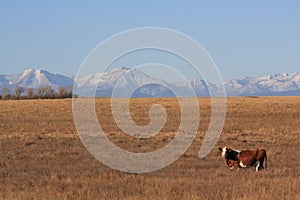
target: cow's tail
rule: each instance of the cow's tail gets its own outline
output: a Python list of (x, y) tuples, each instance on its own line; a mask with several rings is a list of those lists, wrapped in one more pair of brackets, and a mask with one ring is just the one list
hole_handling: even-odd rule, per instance
[(264, 150), (264, 154), (265, 162), (265, 169), (267, 169), (267, 155), (266, 150)]

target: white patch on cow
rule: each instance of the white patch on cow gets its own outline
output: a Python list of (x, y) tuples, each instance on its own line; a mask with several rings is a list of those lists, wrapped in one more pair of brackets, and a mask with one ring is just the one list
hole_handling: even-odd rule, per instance
[(239, 150), (234, 149), (232, 150), (238, 153), (241, 153), (241, 151)]
[(222, 156), (225, 157), (225, 154), (227, 150), (227, 147), (224, 147), (222, 150)]
[(239, 163), (240, 167), (243, 167), (244, 168), (249, 166), (243, 164), (241, 160)]
[(257, 160), (256, 171), (257, 172), (258, 172), (260, 164), (259, 160), (258, 162)]

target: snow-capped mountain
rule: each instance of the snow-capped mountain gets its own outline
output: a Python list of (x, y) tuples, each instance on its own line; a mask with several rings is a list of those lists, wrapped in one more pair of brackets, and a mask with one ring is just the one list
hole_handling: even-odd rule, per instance
[[(138, 69), (132, 69), (121, 67), (108, 72), (100, 73), (94, 73), (78, 77), (75, 84), (79, 96), (92, 96), (95, 94), (100, 97), (162, 97), (185, 96), (194, 96), (195, 93), (198, 96), (209, 96), (211, 92), (218, 95), (219, 86), (224, 86), (227, 96), (267, 96), (274, 95), (293, 96), (300, 95), (300, 72), (290, 74), (284, 73), (255, 78), (247, 77), (239, 78), (223, 82), (224, 83), (214, 84), (198, 79), (194, 79), (173, 83), (169, 83), (160, 79), (152, 77)], [(60, 86), (68, 87), (74, 84), (74, 79), (58, 74), (54, 74), (44, 70), (34, 69), (28, 69), (20, 73), (11, 75), (0, 75), (0, 92), (6, 87), (12, 89), (18, 86), (25, 88), (37, 88), (46, 85), (51, 85), (55, 90)]]
[(166, 88), (172, 88), (174, 86), (162, 80), (153, 78), (148, 75), (137, 69), (130, 70), (129, 68), (124, 67), (115, 69), (110, 72), (98, 73), (94, 73), (78, 77), (76, 81), (77, 86), (80, 97), (81, 95), (86, 96), (92, 96), (96, 87), (96, 96), (107, 97), (142, 97), (165, 96), (174, 96), (170, 90)]
[(19, 86), (25, 88), (23, 89), (30, 88), (35, 89), (41, 87), (39, 86), (44, 86), (49, 85), (56, 89), (60, 86), (66, 86), (64, 87), (72, 86), (74, 82), (73, 83), (73, 79), (59, 74), (54, 74), (44, 70), (29, 68), (31, 69), (27, 69), (20, 73), (9, 75), (0, 75), (0, 90), (1, 92), (2, 88), (6, 87), (11, 89)]
[(256, 95), (260, 96), (279, 95), (283, 95), (287, 94), (292, 95), (299, 95), (300, 87), (300, 72), (289, 74), (285, 73), (281, 73), (273, 75), (268, 75), (263, 77), (255, 78), (247, 77), (235, 79), (229, 81), (223, 82), (226, 92), (228, 96), (235, 96)]

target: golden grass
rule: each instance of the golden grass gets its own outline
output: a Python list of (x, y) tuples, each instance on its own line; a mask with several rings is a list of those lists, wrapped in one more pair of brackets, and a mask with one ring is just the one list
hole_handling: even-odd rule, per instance
[[(217, 144), (211, 153), (204, 159), (198, 159), (198, 152), (210, 121), (210, 98), (199, 98), (201, 119), (196, 139), (184, 155), (170, 166), (154, 172), (142, 174), (130, 174), (111, 169), (99, 162), (86, 151), (77, 134), (72, 117), (72, 100), (40, 100), (0, 101), (0, 169), (0, 199), (251, 199), (300, 199), (300, 180), (299, 175), (300, 159), (300, 97), (268, 97), (250, 98), (227, 98), (227, 115), (223, 131)], [(136, 139), (122, 133), (113, 121), (109, 99), (97, 99), (96, 109), (103, 128), (107, 133), (108, 137), (117, 145), (125, 149), (136, 152), (144, 152), (151, 151), (164, 146), (171, 140), (179, 126), (180, 114), (177, 99), (157, 99), (132, 99), (130, 109), (133, 120), (140, 125), (146, 125), (149, 121), (148, 108), (155, 103), (159, 103), (165, 106), (168, 114), (167, 122), (163, 130), (153, 138), (145, 139)], [(268, 169), (256, 173), (254, 168), (236, 170), (229, 170), (217, 149), (226, 145), (237, 149), (262, 148), (267, 149), (268, 159)]]

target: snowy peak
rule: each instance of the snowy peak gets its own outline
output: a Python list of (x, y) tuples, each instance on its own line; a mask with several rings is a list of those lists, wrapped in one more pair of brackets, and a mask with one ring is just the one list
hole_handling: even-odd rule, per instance
[(44, 73), (41, 72), (41, 70), (35, 69), (27, 69), (22, 72), (15, 75), (12, 75), (8, 76), (9, 82), (9, 84), (14, 85), (16, 85), (24, 87), (24, 86), (29, 87), (36, 88), (40, 85), (47, 85), (51, 83), (47, 80), (47, 79)]
[(0, 87), (7, 87), (12, 89), (13, 88), (19, 86), (25, 88), (31, 88), (35, 89), (41, 87), (39, 86), (44, 86), (49, 85), (56, 89), (60, 86), (65, 86), (65, 87), (73, 85), (73, 79), (59, 74), (54, 74), (44, 70), (29, 68), (20, 73), (9, 75), (0, 75)]
[(119, 80), (122, 75), (130, 71), (131, 70), (125, 67), (121, 67), (123, 68), (118, 68), (113, 70), (110, 72), (97, 72), (81, 76), (77, 78), (76, 82), (79, 88), (80, 87), (92, 87), (102, 83), (107, 85), (112, 84), (116, 81)]
[(79, 92), (83, 94), (89, 96), (93, 94), (96, 87), (96, 95), (106, 97), (130, 97), (134, 92), (137, 98), (140, 95), (144, 97), (155, 96), (160, 95), (153, 91), (165, 91), (167, 87), (173, 87), (162, 80), (153, 78), (145, 73), (138, 69), (131, 69), (124, 67), (113, 70), (109, 72), (99, 73), (94, 73), (78, 77), (76, 81)]

